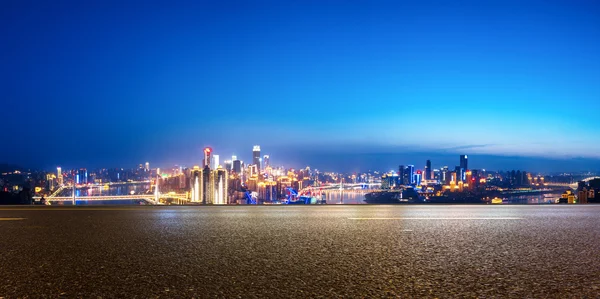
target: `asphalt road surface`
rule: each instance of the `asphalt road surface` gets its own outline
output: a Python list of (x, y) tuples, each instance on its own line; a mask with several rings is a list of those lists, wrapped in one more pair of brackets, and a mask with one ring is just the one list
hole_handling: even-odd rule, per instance
[(597, 298), (600, 294), (600, 205), (488, 206), (325, 206), (117, 207), (0, 207), (0, 297), (11, 298), (67, 297), (182, 298), (224, 298), (406, 297), (446, 298), (467, 297), (561, 298), (580, 297)]

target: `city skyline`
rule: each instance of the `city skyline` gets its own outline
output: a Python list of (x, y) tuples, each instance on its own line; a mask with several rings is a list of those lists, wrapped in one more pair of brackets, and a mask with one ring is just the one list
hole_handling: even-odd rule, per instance
[(331, 162), (351, 159), (358, 169), (386, 169), (430, 155), (434, 162), (465, 152), (480, 157), (481, 168), (525, 168), (543, 171), (600, 170), (600, 118), (584, 113), (600, 108), (600, 62), (594, 54), (600, 52), (599, 3), (585, 0), (575, 5), (568, 1), (469, 1), (450, 3), (427, 2), (304, 2), (300, 3), (262, 2), (199, 3), (174, 5), (149, 4), (141, 8), (132, 3), (100, 3), (85, 5), (73, 2), (27, 4), (17, 1), (5, 4), (0, 29), (9, 42), (0, 49), (4, 120), (10, 124), (6, 146), (0, 147), (1, 162), (36, 168), (51, 168), (59, 164), (80, 167), (124, 166), (147, 160), (159, 165), (193, 164), (206, 143), (220, 152), (246, 155), (244, 149), (258, 143), (272, 155), (294, 167), (308, 165), (335, 170)]
[(425, 298), (595, 298), (599, 295), (600, 152), (600, 0), (174, 0), (168, 1), (0, 0), (0, 118), (3, 124), (0, 151), (0, 298), (156, 298)]
[[(563, 173), (594, 172), (600, 171), (600, 166), (587, 159), (564, 160), (559, 170), (553, 170), (554, 166), (547, 168), (548, 160), (541, 158), (516, 157), (499, 157), (479, 155), (447, 153), (443, 154), (437, 153), (412, 153), (411, 158), (399, 153), (369, 154), (340, 153), (336, 151), (324, 154), (321, 152), (312, 154), (320, 156), (329, 163), (311, 164), (300, 164), (288, 159), (283, 159), (276, 155), (274, 163), (270, 155), (265, 155), (269, 160), (269, 165), (276, 168), (293, 169), (301, 169), (308, 167), (327, 172), (352, 173), (360, 173), (376, 171), (381, 172), (396, 171), (397, 165), (412, 165), (417, 170), (426, 171), (428, 163), (432, 163), (429, 171), (438, 170), (445, 166), (451, 168), (460, 166), (466, 169), (482, 169), (492, 171), (503, 171), (525, 169), (538, 173), (552, 174)], [(258, 145), (253, 145), (251, 154), (231, 155), (215, 150), (211, 147), (206, 147), (201, 150), (201, 156), (193, 159), (181, 159), (192, 162), (160, 163), (139, 160), (120, 165), (99, 165), (81, 164), (75, 165), (60, 163), (44, 168), (29, 168), (13, 164), (4, 164), (24, 169), (53, 170), (57, 167), (65, 169), (115, 169), (119, 168), (128, 169), (139, 167), (147, 169), (152, 165), (152, 169), (160, 168), (166, 170), (176, 167), (192, 168), (196, 166), (203, 167), (207, 165), (205, 153), (210, 152), (208, 166), (212, 169), (216, 169), (218, 165), (224, 168), (235, 167), (235, 160), (241, 162), (244, 167), (254, 164), (254, 151)], [(469, 163), (467, 168), (463, 167), (462, 156), (468, 156)], [(495, 163), (489, 162), (497, 158)], [(305, 151), (304, 155), (311, 155)], [(260, 164), (264, 162), (261, 157)]]

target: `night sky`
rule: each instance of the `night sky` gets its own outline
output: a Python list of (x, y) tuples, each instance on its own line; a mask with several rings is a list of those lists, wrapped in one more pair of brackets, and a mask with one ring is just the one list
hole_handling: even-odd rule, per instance
[(458, 154), (470, 154), (472, 168), (545, 170), (600, 170), (600, 1), (506, 1), (205, 1), (151, 3), (119, 1), (46, 1), (0, 0), (0, 88), (2, 123), (0, 161), (31, 167), (131, 167), (146, 161), (159, 166), (200, 164), (203, 146), (212, 146), (222, 160), (234, 154), (249, 162), (253, 145), (258, 143), (275, 164), (298, 167), (307, 165), (328, 170), (396, 169), (398, 164), (424, 165), (430, 156), (434, 167), (458, 165)]

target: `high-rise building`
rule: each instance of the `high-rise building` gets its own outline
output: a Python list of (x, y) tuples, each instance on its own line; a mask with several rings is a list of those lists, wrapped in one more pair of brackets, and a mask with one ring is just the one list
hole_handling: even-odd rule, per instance
[(88, 182), (88, 174), (86, 169), (83, 168), (78, 170), (76, 175), (75, 182), (78, 184), (87, 184)]
[(449, 184), (451, 180), (451, 178), (448, 166), (444, 166), (441, 171), (440, 178), (440, 182), (441, 180), (442, 184)]
[(203, 167), (209, 166), (210, 167), (212, 151), (212, 148), (208, 147), (205, 147), (203, 151), (204, 155), (202, 168)]
[(202, 170), (201, 168), (200, 187), (200, 191), (199, 189), (200, 197), (200, 202), (203, 204), (208, 204), (212, 203), (211, 196), (213, 192), (214, 186), (211, 181), (211, 172), (210, 168), (207, 164)]
[(408, 176), (408, 180), (409, 184), (414, 184), (415, 182), (415, 176), (414, 178), (415, 170), (414, 165), (408, 165), (406, 171), (407, 169), (407, 173), (406, 175)]
[(431, 161), (427, 159), (425, 168), (425, 172), (424, 176), (427, 181), (431, 180), (432, 178), (431, 173), (432, 175)]
[(260, 154), (260, 147), (259, 145), (255, 145), (253, 148), (253, 156), (252, 164), (257, 165), (258, 170), (260, 173), (260, 159), (261, 161)]
[(194, 166), (192, 171), (191, 174), (191, 180), (190, 184), (191, 188), (191, 201), (197, 203), (201, 201), (200, 191), (200, 187), (202, 176), (202, 172), (199, 166)]
[(439, 182), (441, 181), (441, 173), (439, 169), (433, 169), (432, 174), (432, 179)]
[(227, 170), (229, 172), (233, 171), (232, 170), (232, 160), (225, 160), (224, 162), (224, 166), (225, 170)]
[(239, 175), (242, 171), (242, 168), (241, 161), (236, 159), (232, 161), (232, 168), (233, 172), (234, 172)]
[(217, 169), (220, 164), (219, 157), (220, 156), (215, 154), (212, 156), (211, 165), (211, 169)]
[(265, 169), (270, 166), (270, 156), (268, 155), (264, 155), (263, 158), (263, 165), (262, 169)]
[(466, 155), (461, 155), (460, 158), (460, 167), (465, 171), (469, 169), (468, 166), (468, 156)]
[(227, 172), (224, 168), (220, 167), (212, 171), (208, 166), (202, 168), (195, 166), (191, 174), (191, 201), (196, 203), (209, 204), (228, 204), (229, 197), (228, 194), (228, 176)]
[(211, 177), (213, 188), (213, 198), (211, 199), (211, 203), (216, 204), (228, 204), (228, 178), (227, 171), (221, 167), (216, 167), (218, 168), (211, 173), (212, 177)]
[(398, 174), (398, 178), (400, 186), (401, 185), (406, 185), (405, 183), (404, 176), (405, 170), (405, 166), (403, 165), (399, 165)]
[(63, 180), (62, 171), (61, 167), (57, 167), (57, 184), (60, 186), (64, 185), (63, 184)]
[(148, 172), (150, 171), (150, 166), (149, 162), (146, 162), (145, 165), (145, 171)]
[(409, 166), (400, 165), (399, 167), (398, 176), (398, 180), (401, 185), (409, 185), (414, 184), (415, 180), (414, 179), (415, 170), (414, 165), (407, 165)]
[(457, 177), (457, 181), (464, 181), (464, 179), (465, 169), (460, 166), (456, 166), (455, 168), (455, 172)]

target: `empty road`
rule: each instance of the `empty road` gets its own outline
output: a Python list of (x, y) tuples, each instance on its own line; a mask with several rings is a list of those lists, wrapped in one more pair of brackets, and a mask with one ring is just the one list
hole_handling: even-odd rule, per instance
[(600, 293), (600, 205), (489, 206), (379, 206), (369, 205), (353, 206), (332, 205), (328, 206), (214, 206), (208, 207), (156, 206), (32, 207), (0, 207), (0, 298), (76, 297), (203, 298), (209, 297), (246, 298), (382, 297), (431, 298), (480, 297), (548, 298), (597, 297)]

